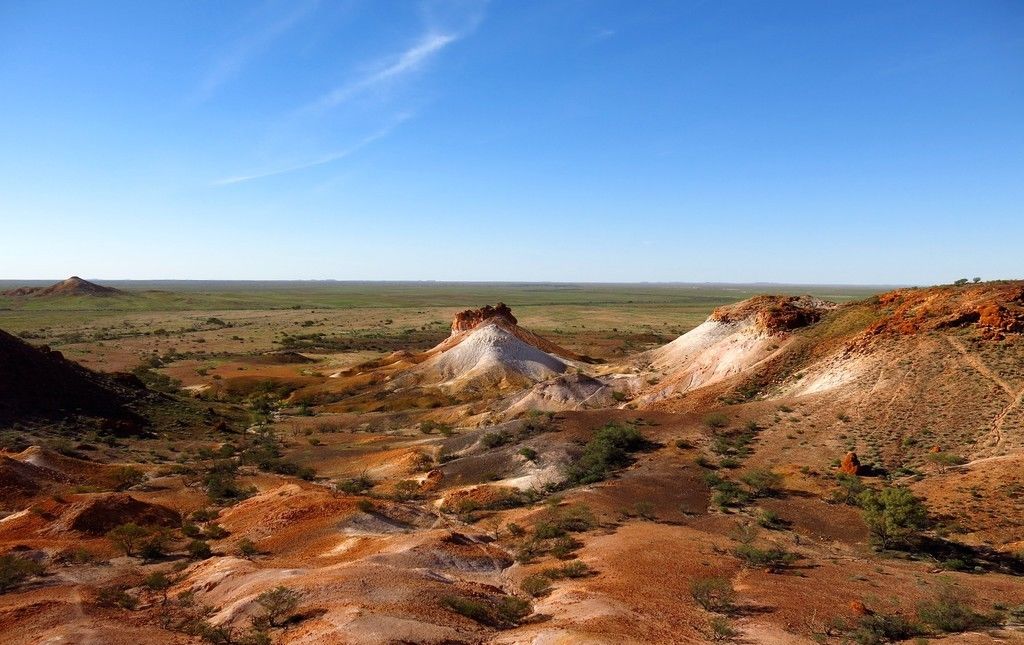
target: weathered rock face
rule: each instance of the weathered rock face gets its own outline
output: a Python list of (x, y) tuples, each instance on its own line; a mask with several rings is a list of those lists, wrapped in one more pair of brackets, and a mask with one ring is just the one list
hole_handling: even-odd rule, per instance
[(861, 471), (861, 465), (855, 452), (848, 452), (843, 458), (839, 468), (839, 472), (851, 475), (858, 475)]
[(809, 296), (794, 296), (762, 295), (731, 305), (716, 308), (709, 317), (713, 320), (727, 323), (740, 321), (753, 316), (758, 326), (766, 332), (774, 334), (808, 326), (816, 322), (827, 312), (837, 306), (833, 303)]
[(880, 295), (877, 300), (887, 314), (865, 331), (866, 336), (891, 333), (907, 335), (927, 331), (955, 328), (976, 328), (983, 338), (999, 340), (1010, 334), (1024, 333), (1024, 288), (1019, 281), (972, 284), (964, 286), (946, 286), (917, 289), (903, 289)]
[(515, 325), (519, 322), (513, 315), (510, 308), (503, 303), (499, 303), (495, 306), (487, 305), (481, 308), (465, 310), (456, 314), (452, 323), (452, 334), (470, 330), (475, 328), (487, 320), (499, 319), (511, 325)]

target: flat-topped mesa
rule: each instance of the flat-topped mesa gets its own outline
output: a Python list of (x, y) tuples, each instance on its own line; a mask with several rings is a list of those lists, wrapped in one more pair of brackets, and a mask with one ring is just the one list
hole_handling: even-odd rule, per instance
[(451, 327), (452, 335), (474, 329), (486, 321), (503, 322), (513, 326), (519, 323), (507, 305), (499, 302), (496, 306), (486, 305), (478, 309), (470, 309), (457, 313), (454, 318)]
[(816, 322), (828, 311), (837, 307), (834, 303), (810, 296), (759, 295), (735, 304), (716, 308), (709, 318), (718, 322), (729, 323), (743, 321), (753, 316), (756, 325), (766, 332), (774, 334), (808, 326)]

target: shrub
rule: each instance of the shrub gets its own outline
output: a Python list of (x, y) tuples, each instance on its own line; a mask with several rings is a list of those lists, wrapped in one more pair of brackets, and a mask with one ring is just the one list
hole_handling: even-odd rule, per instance
[(0, 556), (0, 594), (5, 593), (31, 576), (39, 575), (45, 570), (44, 566), (30, 559), (11, 554)]
[(144, 473), (139, 469), (131, 466), (121, 466), (114, 469), (111, 474), (115, 490), (122, 491), (130, 488), (145, 481), (146, 477)]
[(98, 588), (96, 600), (98, 605), (106, 607), (118, 607), (129, 610), (133, 610), (137, 607), (139, 602), (137, 598), (127, 593), (125, 588), (115, 585)]
[(741, 506), (750, 501), (750, 495), (737, 484), (730, 480), (718, 478), (713, 485), (715, 492), (712, 496), (712, 504), (723, 510), (730, 507)]
[(259, 553), (258, 549), (254, 542), (248, 538), (242, 538), (237, 544), (238, 553), (244, 557), (249, 558)]
[(161, 594), (164, 602), (167, 602), (167, 593), (173, 582), (164, 572), (159, 571), (151, 573), (147, 576), (144, 582), (145, 586), (152, 591), (157, 592)]
[(551, 584), (549, 578), (542, 574), (533, 574), (524, 579), (520, 586), (522, 591), (532, 597), (540, 597), (547, 593), (551, 588)]
[(741, 481), (747, 485), (751, 493), (755, 497), (762, 497), (771, 496), (777, 494), (781, 486), (782, 482), (781, 476), (767, 469), (755, 469), (746, 473), (741, 477)]
[(376, 510), (374, 504), (370, 499), (359, 499), (356, 505), (359, 510), (364, 513), (370, 513)]
[(139, 555), (147, 560), (154, 560), (163, 557), (166, 553), (172, 538), (170, 531), (164, 528), (160, 528), (152, 531), (142, 539), (139, 550)]
[(909, 489), (902, 487), (890, 487), (878, 492), (868, 490), (863, 492), (859, 499), (865, 521), (870, 531), (872, 541), (878, 546), (884, 549), (895, 548), (914, 548), (920, 540), (920, 533), (928, 524), (927, 511), (921, 502)]
[(374, 482), (364, 474), (357, 477), (344, 480), (337, 482), (335, 486), (338, 491), (350, 494), (360, 494), (369, 490), (374, 486)]
[(921, 633), (920, 627), (897, 614), (871, 613), (860, 617), (854, 629), (846, 634), (847, 638), (858, 645), (880, 645), (884, 643), (896, 642), (905, 640)]
[(505, 624), (517, 624), (532, 612), (532, 607), (529, 601), (515, 596), (505, 596), (499, 602), (496, 609), (496, 613), (500, 620)]
[(573, 485), (593, 483), (605, 479), (611, 470), (628, 465), (630, 459), (629, 454), (643, 447), (646, 443), (641, 433), (635, 427), (610, 424), (594, 432), (594, 436), (586, 445), (580, 457), (567, 470), (567, 482)]
[(454, 597), (447, 597), (442, 599), (442, 604), (449, 609), (474, 621), (484, 624), (490, 624), (491, 615), (487, 604), (473, 599)]
[(192, 559), (200, 560), (208, 558), (212, 556), (212, 551), (208, 543), (201, 539), (194, 539), (189, 544), (187, 548), (189, 554)]
[(704, 420), (705, 424), (712, 428), (720, 429), (728, 426), (729, 422), (728, 417), (721, 413), (714, 413), (706, 416)]
[(968, 593), (945, 580), (931, 599), (921, 602), (917, 607), (918, 618), (925, 624), (941, 632), (961, 632), (989, 625), (995, 622), (990, 618), (977, 613), (968, 604), (969, 597)]
[(741, 544), (735, 550), (735, 555), (745, 562), (749, 566), (763, 568), (772, 573), (777, 573), (795, 562), (797, 558), (796, 554), (789, 552), (782, 548), (777, 546), (766, 549), (761, 549), (749, 544)]
[(489, 432), (483, 435), (481, 441), (485, 448), (492, 449), (503, 445), (513, 441), (513, 437), (508, 433), (499, 431), (500, 432)]
[(766, 509), (761, 509), (757, 516), (756, 521), (761, 527), (773, 530), (784, 528), (786, 523), (776, 512)]
[(838, 473), (836, 476), (837, 490), (833, 492), (830, 499), (836, 503), (841, 503), (851, 505), (858, 505), (861, 494), (865, 492), (866, 488), (858, 476), (845, 473)]
[(729, 580), (722, 577), (710, 577), (696, 580), (691, 584), (691, 595), (696, 603), (705, 610), (717, 613), (729, 613), (734, 609), (735, 593)]
[(735, 638), (739, 633), (725, 617), (718, 616), (713, 618), (709, 622), (709, 631), (708, 636), (713, 641), (726, 641)]
[(566, 535), (556, 539), (550, 549), (551, 554), (560, 559), (567, 559), (571, 558), (576, 550), (582, 546), (581, 543), (570, 536)]
[(516, 625), (532, 611), (530, 603), (524, 599), (513, 596), (505, 596), (497, 601), (489, 600), (487, 601), (467, 598), (449, 597), (442, 599), (442, 604), (449, 609), (480, 623), (494, 627), (510, 627)]
[(535, 461), (538, 455), (537, 451), (532, 448), (527, 447), (523, 447), (517, 452), (522, 456), (529, 461)]
[(559, 567), (547, 568), (541, 572), (543, 576), (553, 579), (571, 578), (572, 579), (585, 577), (591, 573), (590, 567), (580, 560), (575, 560)]
[(279, 586), (271, 590), (262, 593), (256, 598), (256, 602), (263, 608), (266, 618), (271, 626), (278, 626), (292, 616), (299, 603), (300, 597), (296, 591), (283, 586)]
[(228, 531), (218, 524), (209, 524), (203, 531), (204, 537), (215, 540), (217, 539), (221, 539), (229, 535)]
[(965, 463), (965, 459), (964, 458), (949, 452), (939, 452), (935, 453), (929, 453), (926, 457), (927, 460), (933, 463), (943, 472), (949, 467), (961, 465)]
[(110, 530), (106, 535), (109, 540), (129, 557), (134, 556), (137, 550), (141, 545), (144, 538), (149, 534), (149, 530), (134, 523), (125, 523)]

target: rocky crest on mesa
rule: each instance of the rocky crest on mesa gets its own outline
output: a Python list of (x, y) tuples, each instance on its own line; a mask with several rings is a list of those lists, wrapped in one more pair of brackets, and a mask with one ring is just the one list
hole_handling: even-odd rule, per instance
[(453, 320), (451, 328), (453, 334), (474, 329), (487, 320), (497, 319), (512, 325), (517, 325), (518, 321), (512, 313), (508, 306), (499, 302), (496, 306), (486, 305), (478, 309), (470, 309), (457, 313)]

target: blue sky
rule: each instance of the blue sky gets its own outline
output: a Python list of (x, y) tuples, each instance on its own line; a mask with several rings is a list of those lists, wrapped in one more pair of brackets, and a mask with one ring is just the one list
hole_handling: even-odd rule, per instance
[(0, 2), (0, 278), (166, 278), (935, 283), (965, 277), (1024, 278), (1024, 3), (1006, 1), (694, 1), (508, 0), (443, 2), (312, 0), (238, 2), (29, 0)]

